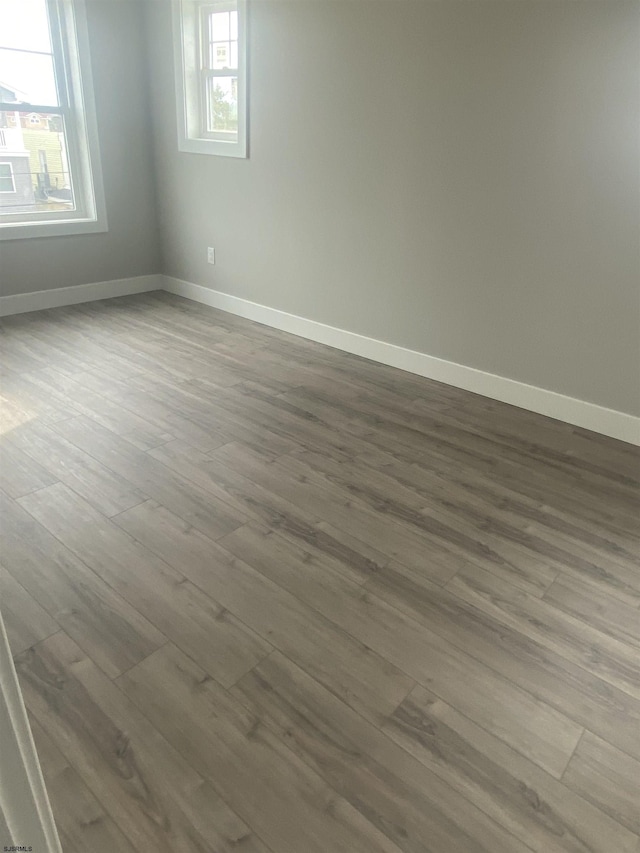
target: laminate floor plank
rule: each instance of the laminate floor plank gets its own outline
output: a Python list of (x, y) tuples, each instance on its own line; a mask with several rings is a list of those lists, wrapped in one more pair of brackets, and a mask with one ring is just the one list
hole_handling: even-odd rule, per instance
[(281, 335), (277, 341), (271, 343), (268, 349), (280, 362), (293, 361), (305, 364), (307, 368), (330, 383), (339, 380), (357, 384), (362, 390), (376, 394), (379, 389), (401, 395), (406, 399), (408, 406), (417, 396), (426, 396), (429, 400), (448, 402), (456, 399), (459, 390), (438, 382), (414, 375), (393, 367), (375, 362), (355, 354), (344, 352), (339, 353), (332, 348), (311, 340), (291, 335)]
[(255, 717), (271, 728), (300, 757), (367, 816), (405, 852), (439, 850), (458, 851), (512, 851), (529, 849), (426, 768), (407, 752), (394, 744), (379, 730), (343, 704), (284, 656), (276, 652), (240, 681), (231, 691)]
[(588, 731), (583, 736), (563, 776), (564, 785), (577, 792), (635, 833), (640, 835), (640, 763)]
[(344, 798), (328, 785), (256, 716), (246, 711), (242, 703), (217, 687), (200, 668), (174, 648), (168, 646), (122, 676), (118, 683), (181, 754), (185, 755), (200, 774), (215, 784), (224, 786), (226, 798), (231, 806), (273, 849), (283, 853), (340, 851), (347, 853), (397, 853), (400, 849)]
[[(60, 484), (35, 493), (22, 500), (22, 506), (91, 568), (167, 637), (171, 638), (203, 665), (223, 684), (232, 684), (271, 650), (271, 646), (191, 583), (180, 573), (149, 551), (122, 528), (96, 512), (91, 506)], [(144, 507), (145, 517), (154, 517)]]
[(528, 637), (525, 627), (516, 629), (444, 589), (428, 582), (423, 576), (398, 564), (390, 564), (364, 586), (418, 621), (452, 645), (491, 668), (584, 728), (588, 728), (635, 757), (640, 759), (640, 742), (636, 734), (640, 728), (640, 702), (632, 696), (595, 676), (554, 650)]
[[(487, 415), (490, 410), (479, 404), (477, 396), (472, 402), (454, 404), (446, 412), (447, 418), (454, 418), (467, 427), (478, 428), (510, 444), (528, 442), (532, 450), (536, 448), (570, 461), (574, 459), (577, 464), (592, 464), (607, 476), (611, 473), (638, 481), (640, 477), (640, 464), (632, 447), (626, 443), (601, 437), (594, 438), (595, 434), (580, 430), (572, 425), (549, 418), (545, 418), (505, 404), (500, 404), (493, 417)], [(422, 400), (415, 405), (418, 411), (426, 404)]]
[[(497, 518), (491, 519), (477, 513), (469, 513), (470, 517), (467, 523), (470, 529), (481, 531), (479, 535), (489, 535), (492, 541), (499, 540), (514, 543), (532, 555), (538, 552), (540, 560), (544, 559), (550, 567), (560, 570), (564, 569), (599, 580), (626, 597), (635, 598), (640, 592), (640, 579), (638, 575), (640, 568), (640, 561), (623, 564), (614, 557), (608, 561), (604, 554), (595, 557), (589, 554), (585, 557), (580, 547), (568, 548), (563, 543), (560, 548), (556, 542), (551, 542), (529, 531), (521, 531)], [(432, 513), (431, 509), (425, 509), (424, 513)]]
[(470, 716), (484, 724), (554, 775), (561, 776), (582, 732), (582, 728), (556, 712), (457, 649), (380, 598), (364, 591), (338, 573), (330, 574), (326, 568), (270, 531), (247, 525), (219, 542), (220, 544), (301, 599), (422, 684), (429, 684), (433, 690)]
[(59, 630), (59, 625), (0, 563), (0, 608), (7, 633), (10, 648), (13, 655), (19, 654), (31, 646)]
[(175, 441), (149, 452), (154, 458), (233, 505), (252, 519), (265, 524), (293, 542), (339, 559), (343, 567), (348, 567), (353, 577), (363, 582), (388, 562), (389, 557), (347, 532), (324, 521), (277, 494), (260, 486), (248, 478), (182, 442)]
[[(492, 570), (516, 577), (524, 584), (536, 588), (540, 596), (556, 576), (558, 571), (516, 544), (480, 531), (469, 535), (460, 520), (453, 515), (424, 508), (424, 500), (409, 489), (400, 486), (376, 471), (359, 467), (349, 461), (338, 462), (323, 455), (305, 453), (285, 455), (274, 462), (275, 467), (285, 469), (295, 488), (300, 491), (300, 484), (312, 486), (315, 502), (325, 493), (335, 493), (333, 503), (337, 504), (341, 493), (348, 500), (347, 513), (354, 513), (357, 506), (361, 511), (377, 513), (379, 530), (374, 536), (391, 541), (398, 524), (404, 529), (407, 544), (417, 536), (421, 546), (416, 554), (408, 556), (399, 549), (388, 555), (413, 566), (421, 563), (433, 578), (444, 582), (469, 561), (483, 565)], [(231, 444), (218, 449), (213, 456), (230, 459), (232, 452), (242, 456), (242, 465), (247, 466), (251, 460), (260, 465), (259, 457)], [(377, 546), (383, 550), (382, 540)], [(332, 511), (324, 508), (325, 515)]]
[(29, 423), (13, 431), (7, 439), (7, 443), (21, 450), (51, 474), (58, 482), (63, 483), (83, 497), (99, 511), (110, 517), (119, 513), (146, 500), (148, 496), (126, 479), (114, 471), (112, 467), (105, 465), (67, 440), (63, 436), (65, 430), (59, 433), (37, 423)]
[(345, 529), (353, 535), (374, 547), (389, 558), (394, 558), (410, 565), (419, 565), (426, 571), (431, 572), (433, 578), (444, 583), (458, 570), (453, 555), (449, 562), (441, 560), (431, 561), (425, 560), (425, 548), (437, 549), (438, 544), (421, 536), (420, 532), (396, 519), (391, 519), (332, 484), (322, 482), (310, 469), (284, 457), (275, 461), (271, 461), (243, 446), (226, 445), (210, 453), (211, 458), (242, 474), (267, 490), (279, 495), (314, 516), (322, 518), (336, 527)]
[(0, 351), (3, 373), (9, 369), (19, 375), (26, 374), (33, 370), (44, 367), (46, 363), (34, 353), (30, 352), (23, 339), (25, 332), (23, 328), (18, 337), (11, 337), (7, 329), (7, 323), (2, 324), (3, 337), (0, 343)]
[(281, 586), (302, 600), (319, 604), (316, 594), (322, 595), (326, 591), (329, 596), (355, 593), (367, 578), (352, 570), (349, 564), (315, 547), (313, 542), (303, 543), (283, 535), (266, 525), (251, 522), (217, 541), (220, 545), (244, 561), (252, 565)]
[(277, 455), (300, 448), (301, 436), (296, 436), (295, 440), (290, 437), (292, 430), (286, 431), (276, 424), (261, 422), (247, 416), (246, 412), (223, 405), (234, 391), (227, 388), (216, 387), (212, 379), (200, 380), (199, 387), (187, 381), (177, 388), (164, 377), (145, 377), (145, 387), (153, 389), (154, 399), (164, 406), (176, 416), (187, 417), (192, 424), (202, 429), (215, 428), (222, 439), (218, 444), (226, 443), (235, 439), (258, 444), (269, 449)]
[(552, 470), (555, 477), (558, 472), (577, 480), (586, 488), (596, 486), (598, 491), (618, 496), (621, 502), (628, 500), (633, 505), (637, 505), (637, 490), (640, 485), (640, 468), (635, 463), (624, 467), (613, 466), (598, 456), (580, 453), (581, 445), (579, 438), (564, 444), (562, 450), (540, 440), (532, 442), (516, 430), (509, 431), (492, 429), (485, 424), (471, 423), (467, 420), (450, 419), (448, 412), (441, 413), (439, 425), (435, 423), (433, 414), (425, 407), (422, 416), (431, 429), (440, 425), (457, 435), (459, 430), (480, 437), (485, 447), (496, 444), (504, 458), (517, 462), (524, 460), (537, 463), (542, 471)]
[[(82, 354), (77, 351), (74, 352), (60, 347), (59, 339), (51, 340), (39, 332), (32, 329), (30, 333), (23, 332), (19, 337), (15, 337), (13, 343), (14, 347), (21, 347), (20, 360), (24, 351), (38, 360), (41, 368), (53, 367), (59, 372), (65, 375), (72, 375), (85, 369), (86, 362)], [(33, 368), (37, 367), (34, 363)], [(32, 370), (31, 374), (36, 371)]]
[(133, 847), (77, 773), (36, 720), (32, 718), (30, 723), (39, 760), (62, 847), (64, 853), (112, 853), (116, 850), (125, 853), (134, 853)]
[(65, 420), (78, 414), (77, 410), (48, 394), (42, 394), (29, 383), (28, 377), (21, 376), (9, 367), (5, 360), (3, 364), (2, 385), (2, 407), (0, 411), (0, 425), (2, 429), (2, 434), (7, 434), (21, 425), (37, 419), (40, 424), (51, 424)]
[(16, 666), (22, 690), (31, 713), (54, 744), (117, 825), (134, 849), (143, 853), (232, 853), (242, 844), (253, 853), (265, 853), (266, 848), (209, 784), (172, 746), (111, 680), (106, 677), (64, 633), (60, 632), (17, 657)]
[(517, 530), (543, 537), (551, 544), (559, 544), (571, 551), (575, 549), (588, 559), (618, 563), (624, 567), (638, 565), (638, 536), (630, 538), (628, 548), (620, 543), (621, 535), (614, 536), (603, 526), (601, 518), (596, 521), (588, 521), (575, 511), (568, 513), (530, 498), (521, 492), (505, 486), (496, 480), (447, 464), (442, 460), (431, 460), (429, 465), (402, 463), (389, 454), (378, 451), (368, 453), (364, 462), (383, 471), (401, 484), (413, 489), (428, 501), (435, 501), (457, 513), (480, 512), (514, 526)]
[(86, 310), (76, 313), (72, 321), (71, 340), (85, 355), (85, 371), (106, 370), (113, 378), (121, 380), (156, 371), (167, 370), (177, 378), (191, 373), (188, 363), (184, 357), (173, 359), (169, 357), (170, 347), (165, 347), (164, 354), (157, 335), (151, 331), (129, 323), (125, 312), (117, 316), (110, 311), (111, 307), (94, 305), (90, 314)]
[(631, 606), (605, 594), (601, 588), (584, 582), (573, 576), (561, 573), (545, 593), (544, 598), (557, 608), (578, 618), (601, 631), (622, 641), (640, 652), (640, 615), (637, 607)]
[[(614, 509), (602, 506), (598, 489), (584, 482), (577, 472), (533, 465), (525, 458), (513, 457), (508, 459), (496, 448), (474, 449), (461, 445), (436, 421), (431, 434), (426, 435), (401, 425), (391, 426), (381, 417), (359, 417), (354, 410), (346, 421), (346, 428), (356, 436), (365, 440), (380, 450), (410, 464), (439, 462), (454, 472), (457, 468), (467, 472), (488, 474), (496, 481), (511, 485), (515, 489), (541, 497), (543, 502), (557, 503), (571, 511), (579, 504), (597, 522), (605, 519), (617, 529), (631, 531), (637, 536), (636, 513), (636, 501), (633, 497), (633, 491), (627, 488)], [(310, 411), (331, 409), (335, 417), (345, 417), (345, 406), (307, 397), (304, 405)]]
[[(167, 641), (165, 636), (47, 530), (20, 506), (0, 492), (0, 552), (12, 576), (29, 594), (109, 676), (114, 677), (138, 662)], [(31, 613), (20, 610), (21, 620), (30, 625)], [(6, 603), (0, 602), (3, 612)]]
[(515, 496), (533, 508), (534, 516), (540, 519), (540, 513), (557, 516), (580, 528), (586, 528), (586, 535), (577, 532), (577, 541), (587, 543), (593, 541), (592, 537), (611, 542), (611, 553), (636, 554), (640, 542), (638, 528), (632, 515), (627, 519), (608, 504), (586, 498), (579, 490), (564, 483), (552, 484), (534, 468), (528, 469), (496, 459), (489, 464), (475, 464), (473, 459), (466, 466), (448, 458), (446, 453), (428, 449), (420, 456), (399, 453), (392, 448), (377, 447), (375, 453), (369, 455), (368, 464), (377, 465), (376, 457), (382, 457), (381, 465), (387, 468), (390, 460), (403, 464), (395, 471), (388, 469), (389, 473), (401, 482), (414, 483), (425, 489), (429, 489), (429, 480), (434, 474), (468, 490), (482, 493), (499, 491), (501, 497), (511, 500)]
[[(11, 371), (5, 373), (7, 383), (4, 388), (10, 391), (12, 395), (6, 395), (9, 397), (18, 392), (24, 395), (34, 406), (48, 406), (56, 416), (50, 416), (49, 420), (53, 422), (77, 415), (78, 411), (66, 396), (50, 384), (38, 384), (34, 379), (45, 369), (51, 365), (47, 362), (43, 362), (38, 369), (33, 369), (26, 373), (22, 373), (19, 377)], [(83, 365), (79, 362), (78, 371), (83, 370)], [(73, 375), (70, 371), (69, 376)]]
[(262, 350), (269, 342), (254, 335), (247, 335), (238, 330), (231, 330), (212, 326), (193, 317), (186, 320), (176, 318), (175, 312), (160, 303), (154, 303), (152, 299), (146, 298), (139, 303), (139, 312), (136, 316), (136, 321), (143, 326), (154, 330), (161, 335), (176, 339), (179, 345), (204, 350), (203, 357), (207, 358), (213, 353), (233, 353), (235, 357), (246, 355), (253, 356)]
[[(134, 384), (137, 378), (125, 379), (118, 379), (103, 369), (98, 368), (73, 376), (74, 381), (80, 386), (81, 392), (85, 390), (90, 394), (98, 394), (130, 415), (138, 415), (146, 421), (154, 423), (162, 432), (187, 441), (205, 451), (219, 446), (228, 440), (214, 424), (208, 423), (203, 427), (184, 415), (184, 409), (176, 399), (169, 405), (155, 392), (155, 385), (150, 378), (151, 374), (145, 374), (145, 380), (139, 385)], [(181, 388), (183, 383), (181, 375), (173, 375), (170, 380)]]
[(147, 497), (162, 503), (214, 539), (226, 534), (247, 521), (247, 517), (223, 501), (217, 500), (210, 494), (159, 463), (150, 454), (140, 451), (99, 425), (82, 416), (65, 422), (64, 434), (71, 443), (89, 454), (140, 490), (145, 492)]
[[(425, 530), (430, 540), (439, 543), (443, 550), (461, 557), (455, 565), (462, 566), (466, 560), (480, 563), (495, 571), (516, 576), (521, 580), (544, 590), (556, 576), (558, 570), (524, 547), (518, 537), (496, 536), (484, 527), (476, 525), (469, 536), (470, 524), (463, 511), (452, 512), (443, 501), (431, 501), (407, 486), (399, 484), (385, 474), (354, 462), (338, 462), (316, 453), (305, 453), (290, 454), (298, 462), (307, 466), (322, 477), (375, 507), (383, 507), (384, 514)], [(282, 464), (291, 464), (288, 457)]]
[(175, 437), (152, 422), (143, 418), (139, 414), (131, 412), (109, 399), (92, 391), (78, 382), (74, 377), (65, 376), (52, 368), (47, 368), (30, 375), (36, 385), (44, 384), (53, 387), (66, 396), (79, 413), (88, 416), (118, 435), (127, 439), (144, 451), (165, 443)]
[(597, 807), (527, 760), (426, 689), (417, 686), (388, 720), (383, 731), (440, 777), (540, 853), (551, 851), (607, 852), (612, 850), (631, 851), (635, 849), (636, 839), (632, 832), (626, 831), (618, 820), (612, 820)]
[(486, 613), (498, 622), (505, 624), (630, 695), (640, 700), (640, 656), (638, 649), (620, 640), (615, 639), (556, 608), (547, 601), (542, 601), (514, 587), (477, 567), (459, 571), (446, 586), (453, 594)]
[(149, 337), (142, 335), (138, 335), (138, 327), (134, 325), (129, 332), (136, 337), (137, 349), (141, 352), (143, 357), (161, 366), (168, 362), (173, 370), (178, 371), (187, 378), (195, 378), (208, 375), (211, 369), (215, 370), (216, 361), (211, 352), (193, 347), (186, 343), (182, 344), (175, 338), (161, 333), (157, 333)]
[(364, 448), (363, 444), (358, 444), (357, 439), (351, 438), (347, 442), (341, 431), (318, 416), (311, 417), (290, 406), (280, 397), (273, 397), (256, 388), (245, 384), (229, 390), (219, 395), (219, 405), (237, 416), (259, 424), (269, 431), (280, 433), (296, 443), (318, 448), (321, 452), (334, 453), (356, 452), (352, 448)]
[(0, 475), (2, 488), (6, 494), (13, 498), (18, 498), (38, 489), (58, 482), (57, 478), (49, 471), (38, 463), (6, 438), (0, 445)]
[(173, 317), (188, 324), (194, 323), (201, 327), (219, 329), (228, 333), (234, 333), (238, 332), (248, 336), (253, 340), (263, 341), (267, 343), (274, 341), (279, 342), (282, 338), (282, 333), (273, 328), (221, 310), (214, 307), (196, 303), (192, 301), (167, 292), (152, 292), (146, 295), (159, 308)]
[[(509, 541), (536, 553), (541, 566), (547, 565), (546, 573), (538, 580), (523, 573), (523, 563), (518, 559), (516, 572), (508, 566), (493, 565), (490, 570), (531, 592), (544, 593), (543, 586), (553, 580), (555, 575), (565, 570), (602, 590), (603, 594), (615, 596), (633, 605), (640, 604), (637, 587), (640, 565), (640, 541), (622, 534), (613, 534), (610, 529), (578, 515), (576, 507), (568, 514), (502, 486), (497, 482), (451, 467), (448, 474), (442, 459), (425, 466), (396, 460), (390, 454), (377, 451), (366, 455), (366, 463), (379, 468), (401, 484), (414, 489), (433, 505), (439, 505), (467, 520), (474, 536), (485, 527), (494, 531), (493, 536), (509, 536)], [(489, 523), (504, 519), (509, 526), (498, 529)]]
[[(74, 357), (80, 356), (82, 364), (81, 371), (66, 372), (70, 378), (92, 369), (106, 368), (114, 379), (130, 378), (148, 369), (153, 365), (150, 361), (140, 365), (135, 357), (135, 348), (128, 346), (121, 336), (114, 335), (113, 330), (107, 335), (101, 324), (87, 324), (83, 327), (74, 325), (74, 319), (77, 315), (70, 308), (67, 314), (57, 315), (58, 326), (64, 327), (64, 334), (60, 334), (52, 323), (42, 322), (37, 332), (38, 336), (57, 348), (62, 353)], [(44, 368), (52, 367), (48, 363)]]
[[(416, 415), (411, 409), (413, 394), (408, 393), (402, 382), (398, 382), (392, 387), (383, 387), (374, 381), (363, 382), (355, 372), (343, 373), (339, 376), (335, 375), (327, 375), (327, 357), (319, 358), (315, 352), (312, 360), (306, 353), (306, 365), (308, 375), (300, 386), (284, 393), (282, 398), (301, 408), (306, 408), (304, 404), (326, 396), (327, 392), (331, 391), (331, 404), (336, 407), (342, 403), (360, 413), (365, 417), (389, 417), (391, 413), (402, 422), (413, 423)], [(451, 405), (449, 394), (453, 389), (434, 384), (425, 403), (434, 412), (447, 411)], [(296, 352), (293, 358), (294, 363), (303, 357), (301, 352)], [(279, 357), (284, 361), (282, 350)]]
[(192, 582), (274, 646), (291, 657), (335, 693), (372, 720), (380, 722), (401, 702), (415, 683), (411, 678), (368, 647), (354, 639), (283, 588), (196, 530), (191, 528), (163, 507), (158, 506), (149, 508), (156, 518), (135, 511), (129, 514), (128, 526), (133, 535), (170, 564), (185, 571)]
[[(145, 294), (141, 294), (134, 300), (127, 299), (114, 306), (116, 319), (120, 319), (130, 331), (154, 341), (164, 341), (171, 338), (175, 340), (174, 346), (180, 349), (200, 351), (204, 350), (200, 354), (203, 359), (207, 359), (211, 356), (212, 348), (229, 341), (238, 353), (253, 353), (265, 346), (266, 341), (258, 339), (256, 335), (245, 335), (239, 330), (226, 329), (221, 326), (212, 328), (210, 324), (204, 324), (193, 316), (187, 320), (174, 316), (172, 311), (164, 304), (153, 299)], [(201, 336), (208, 331), (207, 341)]]
[[(383, 410), (380, 414), (361, 413), (347, 401), (337, 400), (328, 392), (320, 395), (306, 392), (304, 388), (298, 388), (286, 396), (308, 412), (326, 417), (340, 424), (348, 434), (408, 463), (419, 463), (424, 458), (443, 458), (448, 467), (488, 473), (500, 482), (504, 479), (520, 488), (529, 490), (539, 485), (544, 501), (559, 500), (565, 506), (572, 508), (579, 502), (585, 505), (596, 518), (611, 516), (613, 524), (637, 533), (638, 500), (636, 487), (624, 485), (574, 469), (570, 466), (544, 465), (516, 452), (506, 452), (502, 446), (490, 441), (478, 442), (467, 429), (450, 430), (438, 414), (429, 417), (430, 428), (419, 428), (388, 419)], [(601, 499), (605, 492), (613, 507), (602, 507)], [(567, 500), (567, 486), (571, 486), (571, 499)]]
[(0, 600), (61, 835), (68, 852), (233, 853), (640, 853), (640, 448), (357, 356), (160, 291), (5, 317), (0, 320)]

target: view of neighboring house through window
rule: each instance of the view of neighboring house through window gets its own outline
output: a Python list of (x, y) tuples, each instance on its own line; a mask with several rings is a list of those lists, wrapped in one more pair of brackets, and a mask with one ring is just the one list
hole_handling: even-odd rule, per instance
[(178, 142), (180, 150), (195, 153), (207, 153), (246, 158), (247, 99), (246, 94), (246, 3), (242, 0), (222, 0), (213, 3), (182, 0), (174, 5), (174, 23), (176, 83), (178, 115)]
[(12, 187), (8, 189), (4, 168), (0, 168), (0, 229), (3, 237), (30, 236), (53, 233), (74, 233), (85, 230), (105, 230), (102, 214), (101, 184), (94, 123), (87, 109), (91, 96), (81, 78), (85, 71), (78, 51), (77, 12), (84, 7), (77, 0), (0, 0), (0, 163), (10, 167)]

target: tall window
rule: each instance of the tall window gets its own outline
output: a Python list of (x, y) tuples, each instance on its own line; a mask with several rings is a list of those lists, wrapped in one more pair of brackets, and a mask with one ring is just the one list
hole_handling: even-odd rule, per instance
[(0, 238), (79, 233), (106, 229), (85, 19), (82, 0), (0, 0)]
[(193, 153), (206, 153), (246, 158), (247, 97), (246, 92), (246, 3), (242, 0), (222, 0), (218, 2), (198, 2), (194, 0), (182, 0), (174, 5), (174, 32), (178, 130), (178, 146), (180, 150)]

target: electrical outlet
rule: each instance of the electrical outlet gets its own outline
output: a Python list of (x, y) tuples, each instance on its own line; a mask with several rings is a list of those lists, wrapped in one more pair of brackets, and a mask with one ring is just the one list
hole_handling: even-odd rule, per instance
[(207, 252), (207, 260), (209, 264), (215, 264), (215, 249), (212, 247), (208, 247)]

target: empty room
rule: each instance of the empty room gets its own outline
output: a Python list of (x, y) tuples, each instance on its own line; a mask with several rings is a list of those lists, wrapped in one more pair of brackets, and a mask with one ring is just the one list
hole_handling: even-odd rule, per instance
[(0, 850), (15, 853), (640, 853), (640, 0), (0, 0)]

